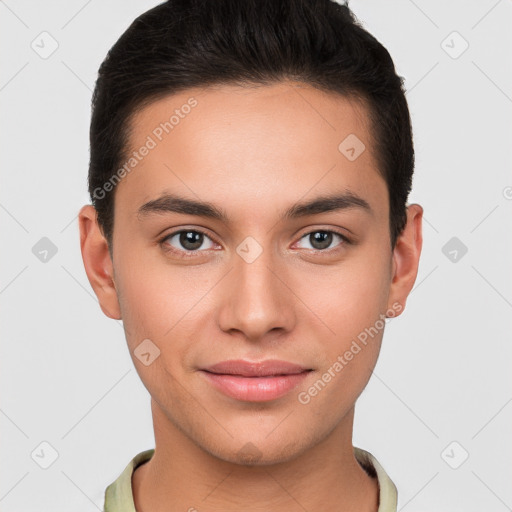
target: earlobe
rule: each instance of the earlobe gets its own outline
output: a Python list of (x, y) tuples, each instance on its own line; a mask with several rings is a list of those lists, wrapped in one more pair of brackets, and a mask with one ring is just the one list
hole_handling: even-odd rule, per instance
[(97, 221), (97, 212), (93, 205), (86, 205), (81, 208), (78, 216), (79, 220), (80, 240), (81, 251), (85, 269), (88, 279), (98, 299), (101, 308), (105, 315), (114, 319), (121, 319), (121, 315), (120, 310), (116, 287), (113, 278), (113, 266), (107, 242), (101, 231), (100, 227)]
[(388, 303), (388, 308), (398, 303), (401, 307), (397, 315), (401, 314), (404, 310), (407, 298), (414, 285), (417, 275), (422, 245), (422, 224), (423, 208), (417, 204), (412, 204), (407, 207), (407, 223), (397, 240), (393, 253), (393, 267), (392, 278)]

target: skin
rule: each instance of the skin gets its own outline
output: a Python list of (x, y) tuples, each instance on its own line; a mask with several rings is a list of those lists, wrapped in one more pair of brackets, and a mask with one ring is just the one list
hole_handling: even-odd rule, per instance
[[(390, 244), (387, 185), (378, 172), (364, 104), (337, 95), (324, 93), (304, 84), (284, 82), (269, 86), (255, 87), (224, 86), (188, 90), (151, 103), (134, 117), (131, 149), (139, 148), (155, 127), (193, 96), (199, 104), (116, 186), (113, 252), (111, 256), (91, 205), (82, 207), (79, 216), (81, 246), (85, 270), (106, 316), (122, 320), (134, 366), (150, 394), (155, 436), (155, 455), (135, 471), (132, 482), (137, 511), (237, 511), (241, 510), (304, 511), (377, 511), (379, 485), (360, 466), (353, 454), (352, 435), (355, 402), (367, 384), (378, 357), (383, 329), (307, 404), (300, 404), (296, 396), (317, 381), (362, 332), (394, 305), (402, 311), (416, 278), (422, 243), (422, 206), (415, 204), (407, 206), (407, 224), (392, 252)], [(231, 399), (212, 387), (198, 369), (228, 359), (262, 360), (275, 358), (297, 363), (313, 369), (300, 386), (279, 399), (257, 403)], [(209, 202), (226, 211), (229, 223), (194, 215), (167, 212), (137, 215), (139, 207), (165, 193), (175, 193), (187, 198)], [(280, 218), (286, 208), (322, 195), (349, 191), (369, 202), (371, 212), (355, 207), (289, 219)], [(177, 236), (161, 239), (183, 228), (205, 231), (204, 243), (188, 258), (178, 257), (187, 251)], [(337, 149), (341, 141), (352, 132), (367, 146), (357, 159), (351, 162)], [(146, 367), (133, 353), (143, 339), (149, 339), (160, 349), (160, 356)], [(249, 264), (235, 250), (248, 235), (258, 241), (263, 253)], [(349, 244), (335, 234), (324, 250), (307, 234), (336, 229), (353, 241)], [(260, 457), (251, 461), (246, 455), (248, 442), (255, 446)]]

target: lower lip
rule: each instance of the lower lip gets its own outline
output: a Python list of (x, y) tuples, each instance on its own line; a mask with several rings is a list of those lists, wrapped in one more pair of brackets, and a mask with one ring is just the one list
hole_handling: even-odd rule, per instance
[(308, 375), (311, 371), (307, 371), (297, 374), (284, 375), (264, 377), (247, 377), (224, 374), (216, 374), (205, 371), (201, 371), (215, 387), (226, 395), (241, 401), (269, 401), (283, 396), (300, 384)]

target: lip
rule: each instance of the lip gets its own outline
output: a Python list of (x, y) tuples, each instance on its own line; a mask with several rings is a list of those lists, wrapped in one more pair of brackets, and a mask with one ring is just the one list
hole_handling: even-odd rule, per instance
[(241, 401), (264, 401), (273, 400), (285, 395), (301, 383), (312, 370), (297, 364), (279, 360), (268, 360), (260, 362), (254, 362), (242, 360), (231, 360), (222, 362), (201, 370), (201, 372), (214, 387), (226, 395)]
[(291, 375), (301, 373), (310, 369), (300, 365), (280, 360), (273, 359), (259, 362), (254, 362), (243, 360), (229, 360), (218, 363), (203, 369), (211, 373), (229, 375), (236, 375), (246, 377), (264, 377), (280, 375)]

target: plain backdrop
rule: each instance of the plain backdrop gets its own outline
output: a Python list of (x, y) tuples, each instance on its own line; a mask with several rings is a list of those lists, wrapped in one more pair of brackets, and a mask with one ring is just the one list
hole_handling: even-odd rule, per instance
[[(377, 367), (355, 410), (354, 444), (375, 454), (399, 489), (399, 511), (512, 511), (512, 440), (511, 331), (512, 125), (512, 1), (354, 0), (349, 3), (361, 22), (390, 51), (400, 75), (404, 75), (415, 137), (416, 169), (411, 200), (424, 206), (424, 245), (418, 277), (404, 314), (388, 323)], [(77, 212), (89, 200), (86, 192), (91, 94), (99, 66), (109, 49), (134, 18), (158, 2), (128, 0), (0, 1), (1, 72), (0, 76), (1, 146), (0, 224), (1, 405), (0, 510), (4, 512), (102, 511), (104, 491), (136, 453), (154, 446), (149, 396), (139, 379), (128, 352), (121, 323), (104, 317), (85, 275), (79, 248)]]

